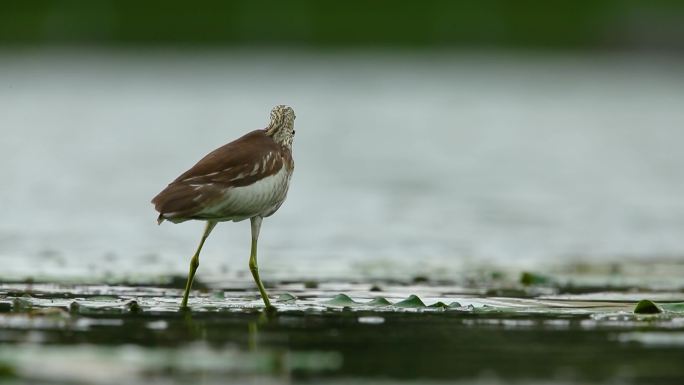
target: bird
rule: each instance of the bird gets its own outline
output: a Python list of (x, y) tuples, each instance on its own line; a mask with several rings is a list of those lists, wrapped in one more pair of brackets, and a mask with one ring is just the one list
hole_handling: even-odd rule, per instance
[(257, 258), (257, 244), (263, 218), (273, 215), (285, 201), (294, 169), (292, 146), (295, 133), (294, 122), (296, 117), (293, 109), (285, 105), (277, 105), (271, 110), (269, 123), (266, 128), (254, 130), (206, 155), (193, 166), (170, 183), (151, 202), (159, 214), (157, 219), (158, 225), (165, 221), (179, 223), (191, 220), (205, 221), (206, 225), (198, 246), (192, 258), (180, 309), (187, 309), (189, 295), (199, 263), (199, 256), (205, 242), (218, 222), (251, 220), (251, 247), (249, 267), (266, 309), (273, 309), (259, 274)]

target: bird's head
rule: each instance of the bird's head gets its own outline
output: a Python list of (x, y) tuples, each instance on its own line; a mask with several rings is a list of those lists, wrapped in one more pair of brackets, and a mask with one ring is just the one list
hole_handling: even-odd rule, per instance
[(294, 125), (294, 121), (296, 117), (294, 111), (291, 107), (284, 105), (277, 105), (272, 110), (270, 116), (271, 120), (266, 130), (266, 134), (272, 137), (274, 141), (291, 149), (293, 139), (295, 134)]

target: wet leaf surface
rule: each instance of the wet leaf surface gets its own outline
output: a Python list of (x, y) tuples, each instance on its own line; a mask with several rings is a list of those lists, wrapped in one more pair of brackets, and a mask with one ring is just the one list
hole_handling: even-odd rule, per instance
[[(553, 379), (570, 369), (583, 384), (617, 380), (623, 383), (665, 383), (683, 377), (684, 343), (684, 293), (674, 291), (630, 292), (599, 291), (579, 294), (550, 294), (531, 285), (524, 296), (493, 296), (468, 288), (436, 283), (383, 283), (382, 297), (373, 288), (378, 284), (321, 282), (316, 287), (296, 282), (271, 285), (270, 293), (277, 311), (266, 314), (256, 291), (218, 287), (192, 292), (190, 312), (179, 312), (181, 290), (155, 286), (42, 284), (13, 283), (0, 285), (0, 335), (0, 367), (4, 376), (20, 384), (48, 381), (70, 384), (85, 383), (105, 384), (116, 383), (146, 384), (151, 377), (158, 383), (188, 383), (201, 376), (203, 383), (278, 383), (313, 379), (327, 384), (349, 378), (360, 384), (382, 378), (397, 381), (471, 381), (487, 376), (520, 382)], [(634, 314), (635, 298), (656, 298), (663, 312), (655, 314)], [(599, 366), (595, 358), (598, 353), (602, 358)]]
[(634, 314), (655, 314), (662, 313), (662, 309), (656, 305), (656, 304), (649, 300), (640, 300), (636, 305), (634, 309)]
[[(381, 378), (392, 383), (492, 382), (549, 383), (569, 374), (582, 383), (675, 383), (684, 375), (679, 363), (684, 359), (684, 293), (676, 288), (617, 290), (615, 285), (575, 284), (570, 292), (562, 280), (521, 286), (499, 274), (496, 279), (477, 286), (445, 281), (318, 282), (314, 286), (303, 281), (271, 282), (268, 286), (277, 311), (268, 314), (250, 282), (214, 284), (193, 292), (190, 312), (178, 312), (181, 290), (152, 284), (128, 285), (29, 283), (8, 283), (0, 285), (0, 374), (18, 385), (45, 382), (69, 384), (154, 383), (181, 384), (202, 379), (202, 383), (290, 383), (315, 379), (319, 383), (374, 383)], [(635, 312), (635, 304), (644, 297), (663, 312), (650, 314)]]

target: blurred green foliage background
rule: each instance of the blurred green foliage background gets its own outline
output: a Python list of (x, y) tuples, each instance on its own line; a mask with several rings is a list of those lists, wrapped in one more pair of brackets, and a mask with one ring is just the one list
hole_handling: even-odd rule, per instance
[(34, 0), (9, 0), (0, 4), (0, 44), (4, 46), (45, 45), (131, 45), (228, 46), (278, 45), (325, 47), (440, 47), (491, 48), (652, 50), (680, 52), (684, 49), (684, 1), (621, 1), (611, 0), (543, 1), (516, 1), (494, 0), (472, 1), (431, 0), (425, 1), (385, 0), (348, 0), (344, 1), (310, 0), (270, 1), (263, 0), (203, 1), (64, 0), (60, 1)]

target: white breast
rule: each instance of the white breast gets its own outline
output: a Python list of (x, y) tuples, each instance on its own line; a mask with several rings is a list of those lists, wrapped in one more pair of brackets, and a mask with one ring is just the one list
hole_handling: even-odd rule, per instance
[(222, 221), (239, 221), (259, 215), (264, 217), (273, 214), (280, 206), (284, 201), (286, 197), (291, 174), (285, 165), (275, 174), (267, 177), (247, 186), (230, 188), (225, 191), (223, 199), (210, 206), (203, 209), (201, 213), (204, 215), (213, 216)]

